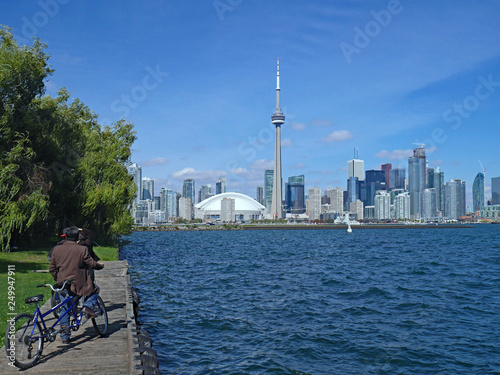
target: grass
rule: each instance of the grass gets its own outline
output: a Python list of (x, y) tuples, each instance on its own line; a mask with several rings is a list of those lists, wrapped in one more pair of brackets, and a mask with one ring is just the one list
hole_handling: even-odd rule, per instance
[[(50, 300), (50, 288), (36, 288), (36, 285), (47, 283), (55, 283), (49, 272), (40, 273), (33, 270), (48, 270), (49, 263), (47, 257), (51, 246), (34, 250), (25, 250), (21, 249), (8, 253), (0, 253), (0, 346), (4, 345), (4, 337), (7, 324), (7, 320), (22, 312), (33, 312), (35, 308), (35, 304), (28, 305), (23, 301), (28, 297), (43, 294), (45, 297), (43, 302)], [(101, 259), (101, 261), (111, 261), (118, 260), (118, 252), (116, 247), (95, 247), (94, 251)], [(14, 295), (9, 297), (9, 289), (15, 292)], [(8, 270), (12, 270), (14, 274), (8, 275)]]

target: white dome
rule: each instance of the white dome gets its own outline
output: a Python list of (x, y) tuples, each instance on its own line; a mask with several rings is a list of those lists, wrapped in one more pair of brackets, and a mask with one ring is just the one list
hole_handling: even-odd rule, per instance
[(194, 208), (201, 211), (221, 211), (221, 201), (226, 198), (234, 199), (235, 203), (235, 211), (264, 211), (266, 208), (254, 199), (250, 197), (243, 194), (232, 192), (228, 192), (230, 193), (225, 193), (216, 195), (206, 199), (194, 205)]

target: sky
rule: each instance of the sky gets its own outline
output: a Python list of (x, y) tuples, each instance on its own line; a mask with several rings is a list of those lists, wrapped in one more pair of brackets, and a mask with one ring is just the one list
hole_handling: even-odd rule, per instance
[(55, 96), (61, 87), (65, 87), (99, 116), (100, 123), (107, 126), (122, 118), (132, 122), (138, 138), (133, 146), (132, 161), (142, 166), (143, 176), (154, 179), (156, 193), (163, 187), (181, 192), (184, 179), (195, 178), (196, 190), (205, 183), (214, 186), (219, 178), (226, 177), (228, 191), (235, 191), (255, 197), (256, 186), (264, 186), (264, 169), (272, 169), (274, 157), (274, 128), (270, 121), (276, 105), (276, 60), (280, 61), (281, 108), (286, 117), (281, 136), (283, 182), (291, 176), (305, 174), (307, 188), (346, 187), (347, 163), (357, 150), (367, 169), (379, 169), (385, 162), (408, 169), (408, 158), (416, 144), (426, 144), (429, 167), (441, 167), (446, 181), (458, 178), (466, 181), (469, 206), (473, 180), (477, 173), (486, 170), (486, 197), (491, 197), (490, 178), (500, 176), (498, 149), (500, 113), (500, 4), (497, 0), (365, 0), (337, 1), (257, 0), (136, 1), (56, 0), (22, 1), (0, 0), (0, 23), (11, 27), (19, 44), (30, 44), (35, 36), (47, 44), (54, 73), (47, 82), (47, 94)]

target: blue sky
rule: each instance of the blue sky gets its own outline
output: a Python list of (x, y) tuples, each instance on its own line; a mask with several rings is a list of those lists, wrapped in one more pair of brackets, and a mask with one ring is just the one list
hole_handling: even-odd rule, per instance
[(429, 165), (444, 170), (445, 181), (455, 178), (466, 179), (469, 198), (474, 177), (481, 170), (479, 159), (486, 169), (486, 194), (490, 194), (490, 178), (500, 176), (498, 149), (500, 113), (500, 3), (494, 0), (472, 1), (457, 0), (289, 1), (239, 0), (157, 1), (106, 1), (48, 0), (15, 2), (2, 0), (0, 22), (13, 28), (19, 42), (28, 44), (34, 35), (46, 42), (55, 73), (48, 83), (47, 94), (54, 95), (60, 87), (65, 87), (99, 115), (104, 125), (124, 117), (134, 123), (138, 138), (134, 145), (133, 161), (143, 166), (143, 175), (154, 179), (156, 191), (163, 187), (180, 191), (184, 178), (195, 178), (197, 188), (226, 176), (229, 190), (255, 196), (255, 188), (263, 183), (264, 169), (271, 168), (274, 156), (274, 132), (270, 120), (275, 107), (276, 59), (280, 58), (281, 102), (287, 120), (282, 129), (283, 181), (292, 175), (305, 174), (307, 188), (346, 187), (346, 166), (356, 147), (368, 170), (387, 162), (407, 168), (407, 158), (415, 143), (427, 143)]

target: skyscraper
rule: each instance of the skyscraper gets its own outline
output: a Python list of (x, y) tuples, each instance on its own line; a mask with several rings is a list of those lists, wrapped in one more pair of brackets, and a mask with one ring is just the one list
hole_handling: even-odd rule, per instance
[(493, 205), (499, 205), (500, 203), (500, 177), (495, 177), (491, 179), (492, 202)]
[(485, 177), (483, 172), (479, 172), (476, 176), (473, 182), (473, 211), (476, 212), (480, 210), (481, 210), (484, 205), (484, 181)]
[(261, 186), (257, 186), (256, 191), (256, 199), (260, 204), (264, 205), (264, 200), (263, 187)]
[(264, 181), (264, 205), (268, 211), (269, 212), (271, 211), (271, 207), (273, 188), (273, 184), (274, 170), (265, 170)]
[(305, 212), (305, 179), (304, 175), (289, 177), (288, 181), (285, 185), (285, 198), (286, 212), (293, 214), (301, 214)]
[(142, 167), (141, 167), (136, 164), (133, 164), (127, 167), (127, 169), (129, 174), (133, 176), (134, 183), (136, 184), (137, 190), (136, 194), (134, 198), (134, 207), (136, 207), (138, 202), (138, 201), (142, 199)]
[(344, 196), (343, 198), (344, 193), (342, 189), (338, 187), (334, 189), (329, 189), (326, 191), (326, 195), (330, 198), (330, 211), (336, 213), (342, 213), (344, 210)]
[(218, 182), (216, 184), (216, 195), (224, 193), (226, 193), (226, 179), (224, 178), (220, 178)]
[(190, 198), (191, 200), (191, 204), (194, 204), (195, 200), (195, 181), (192, 179), (186, 179), (183, 184), (183, 188), (182, 195), (183, 198)]
[(198, 201), (201, 202), (206, 199), (212, 196), (211, 184), (207, 184), (209, 185), (202, 185), (199, 191), (199, 197)]
[(445, 206), (444, 193), (444, 172), (441, 171), (439, 167), (436, 167), (434, 171), (434, 181), (433, 186), (436, 190), (436, 207), (437, 211), (441, 213), (441, 215), (444, 215)]
[(388, 192), (391, 188), (391, 185), (392, 183), (390, 179), (390, 172), (392, 169), (392, 165), (391, 163), (381, 164), (381, 170), (385, 172), (385, 181), (386, 189)]
[(426, 158), (424, 145), (413, 150), (413, 156), (409, 158), (408, 162), (409, 178), (410, 206), (410, 210), (412, 217), (418, 217), (421, 212), (421, 193), (426, 189)]
[(276, 110), (271, 118), (272, 122), (275, 126), (276, 130), (275, 141), (275, 156), (274, 165), (273, 186), (273, 190), (271, 204), (271, 217), (274, 219), (283, 217), (282, 206), (282, 184), (281, 161), (281, 125), (283, 125), (285, 121), (285, 117), (280, 108), (280, 101), (279, 58), (277, 61), (277, 77), (276, 100)]
[(405, 187), (406, 172), (405, 168), (399, 168), (399, 167), (390, 170), (390, 189), (404, 189)]
[(421, 217), (425, 219), (429, 219), (437, 217), (437, 209), (436, 200), (437, 196), (435, 187), (429, 189), (425, 189), (422, 195), (422, 204)]
[(154, 196), (154, 182), (155, 181), (150, 178), (146, 177), (144, 177), (142, 181), (142, 185), (143, 189), (142, 190), (142, 194), (143, 200), (152, 200), (153, 202)]
[(379, 220), (383, 220), (390, 219), (390, 207), (391, 197), (388, 191), (381, 190), (376, 192), (374, 199), (375, 212), (374, 213), (374, 218)]
[(444, 194), (445, 200), (445, 217), (455, 220), (459, 218), (460, 216), (464, 216), (466, 212), (466, 186), (465, 182), (459, 179), (455, 179), (450, 181), (445, 184)]
[(357, 157), (353, 159), (348, 161), (348, 179), (352, 177), (357, 177), (359, 181), (365, 181), (364, 161), (357, 158)]
[(318, 220), (320, 219), (321, 211), (321, 189), (317, 187), (313, 187), (315, 188), (309, 189), (308, 208), (308, 215), (310, 220)]

